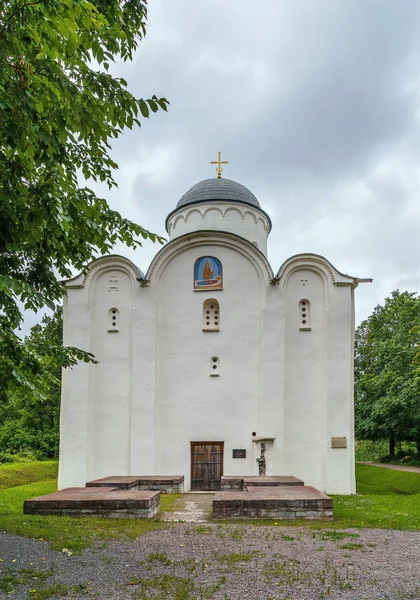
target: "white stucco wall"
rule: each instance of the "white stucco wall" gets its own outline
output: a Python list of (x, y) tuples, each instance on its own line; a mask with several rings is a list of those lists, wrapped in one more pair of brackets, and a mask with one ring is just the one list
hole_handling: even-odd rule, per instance
[[(326, 308), (324, 284), (321, 276), (313, 271), (299, 269), (293, 272), (287, 280), (285, 288), (286, 320), (285, 343), (286, 350), (284, 374), (284, 442), (283, 451), (284, 463), (291, 472), (309, 484), (325, 489), (326, 404), (325, 343), (325, 320)], [(311, 318), (311, 331), (300, 331), (299, 301), (303, 298), (310, 302)], [(304, 288), (301, 282), (302, 278), (308, 279)]]
[[(89, 378), (90, 368), (88, 364), (80, 363), (77, 366), (63, 370), (62, 377), (61, 409), (60, 414), (60, 439), (58, 489), (67, 487), (83, 485), (87, 481), (89, 394)], [(89, 351), (90, 347), (90, 313), (88, 307), (88, 297), (78, 289), (68, 289), (63, 302), (63, 345), (68, 346), (73, 346)]]
[[(138, 285), (135, 272), (130, 262), (123, 259), (112, 260), (105, 258), (97, 261), (86, 277), (81, 275), (68, 283), (67, 296), (64, 300), (64, 344), (72, 345), (93, 353), (100, 364), (92, 365), (83, 363), (64, 371), (61, 408), (61, 418), (59, 488), (84, 485), (88, 480), (105, 476), (111, 472), (130, 474), (130, 458), (131, 399), (133, 384), (132, 352), (133, 316), (133, 287)], [(113, 307), (118, 310), (117, 331), (110, 331), (110, 311)]]
[[(189, 487), (190, 471), (190, 441), (225, 441), (224, 474), (248, 473), (253, 471), (252, 456), (252, 432), (257, 428), (261, 398), (261, 342), (262, 330), (261, 313), (265, 298), (266, 287), (262, 274), (247, 256), (227, 247), (205, 245), (196, 248), (186, 249), (166, 263), (154, 284), (157, 288), (157, 360), (156, 379), (157, 449), (156, 470), (174, 475), (180, 472), (186, 476), (186, 486)], [(224, 289), (205, 292), (192, 292), (192, 268), (196, 259), (205, 254), (215, 256), (223, 263)], [(209, 298), (217, 298), (220, 308), (220, 332), (202, 332), (203, 303)], [(232, 459), (232, 448), (247, 448), (247, 460)], [(210, 362), (211, 357), (219, 357), (219, 377), (211, 377)], [(248, 291), (244, 295), (244, 285)]]
[[(68, 295), (64, 304), (64, 342), (94, 352), (100, 365), (79, 365), (63, 374), (59, 487), (83, 485), (87, 480), (108, 475), (182, 474), (189, 490), (190, 474), (190, 445), (192, 441), (224, 442), (224, 475), (255, 475), (260, 446), (251, 436), (275, 438), (267, 444), (267, 473), (294, 475), (317, 488), (333, 493), (354, 493), (352, 363), (354, 320), (353, 279), (340, 274), (321, 257), (302, 255), (287, 260), (275, 279), (266, 258), (249, 241), (235, 235), (205, 231), (177, 237), (159, 252), (148, 271), (146, 283), (137, 281), (138, 272), (131, 262), (119, 257), (100, 259), (91, 265), (87, 274), (68, 282)], [(193, 291), (193, 269), (196, 258), (207, 255), (217, 257), (223, 264), (223, 290)], [(207, 298), (216, 298), (220, 307), (220, 332), (202, 332), (202, 306)], [(299, 303), (303, 298), (310, 302), (311, 331), (301, 331)], [(119, 332), (109, 332), (109, 309), (118, 308)], [(347, 437), (347, 448), (331, 449), (331, 437)], [(219, 377), (210, 377), (210, 358), (219, 357)], [(247, 459), (232, 459), (233, 448), (247, 449)]]
[[(338, 287), (334, 288), (330, 302), (330, 308), (327, 315), (326, 362), (327, 386), (326, 392), (327, 400), (327, 444), (326, 469), (326, 489), (331, 493), (356, 493), (355, 470), (354, 417), (353, 375), (354, 371), (353, 353), (355, 325), (354, 320), (354, 289), (350, 287)], [(347, 437), (347, 448), (331, 448), (331, 437)]]
[[(115, 267), (111, 269), (107, 266), (93, 275), (89, 288), (89, 305), (91, 316), (91, 344), (90, 349), (100, 364), (90, 368), (89, 395), (88, 448), (88, 461), (87, 478), (92, 479), (107, 476), (110, 472), (125, 475), (130, 474), (130, 435), (132, 383), (132, 327), (133, 305), (133, 285), (136, 283), (127, 272)], [(109, 326), (109, 312), (113, 309), (119, 310), (116, 321), (118, 331)]]

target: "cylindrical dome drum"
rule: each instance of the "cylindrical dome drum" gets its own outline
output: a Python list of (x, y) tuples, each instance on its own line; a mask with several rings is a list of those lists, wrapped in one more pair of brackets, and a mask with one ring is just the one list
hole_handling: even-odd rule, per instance
[(267, 237), (271, 229), (271, 221), (268, 215), (262, 210), (256, 197), (244, 186), (229, 179), (213, 178), (199, 182), (191, 188), (181, 197), (174, 211), (169, 214), (166, 220), (166, 228), (171, 240), (182, 235), (200, 230), (229, 232), (240, 236), (251, 242), (265, 254), (267, 253)]

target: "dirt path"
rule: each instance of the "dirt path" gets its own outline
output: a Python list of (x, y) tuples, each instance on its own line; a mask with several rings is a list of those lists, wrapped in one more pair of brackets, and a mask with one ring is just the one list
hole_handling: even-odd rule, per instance
[(213, 493), (188, 493), (183, 495), (177, 500), (173, 512), (161, 513), (160, 518), (166, 521), (204, 522), (208, 520), (212, 509)]
[(390, 464), (388, 463), (380, 463), (365, 461), (357, 461), (361, 464), (364, 464), (377, 467), (390, 469), (393, 470), (404, 471), (409, 472), (420, 473), (420, 467), (407, 466)]

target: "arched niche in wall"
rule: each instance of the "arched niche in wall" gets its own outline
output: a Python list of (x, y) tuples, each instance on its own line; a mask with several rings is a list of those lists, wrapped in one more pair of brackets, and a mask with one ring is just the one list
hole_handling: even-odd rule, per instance
[(215, 356), (212, 356), (210, 360), (210, 376), (213, 377), (217, 377), (220, 375), (219, 370), (219, 358)]
[(305, 298), (305, 299), (300, 300), (299, 305), (299, 324), (300, 322), (299, 329), (302, 331), (310, 331), (311, 329), (310, 301)]
[(108, 332), (110, 333), (119, 331), (119, 311), (116, 307), (112, 307), (108, 312)]
[[(206, 250), (209, 244), (213, 245), (215, 253), (217, 247), (224, 248), (228, 248), (234, 250), (249, 261), (253, 266), (258, 274), (261, 284), (265, 286), (268, 283), (273, 282), (274, 275), (270, 265), (266, 257), (249, 241), (235, 234), (213, 231), (199, 231), (178, 237), (172, 240), (161, 249), (155, 256), (150, 264), (147, 272), (144, 278), (148, 280), (151, 287), (157, 285), (163, 273), (177, 255), (193, 248), (197, 248), (197, 253), (201, 251), (200, 247), (205, 246)], [(222, 265), (222, 287), (224, 278), (223, 265)], [(211, 287), (206, 290), (215, 289), (223, 289), (220, 287)], [(206, 288), (200, 288), (193, 291), (200, 291)], [(192, 274), (194, 279), (195, 275), (194, 269)], [(206, 258), (202, 254), (199, 258)], [(217, 258), (213, 256), (210, 258)]]
[(204, 301), (203, 305), (202, 324), (202, 331), (220, 331), (220, 308), (219, 303), (215, 298), (211, 298)]
[(105, 477), (109, 472), (128, 473), (130, 465), (130, 434), (132, 391), (132, 366), (133, 362), (132, 327), (134, 295), (138, 285), (134, 270), (121, 261), (103, 262), (90, 271), (88, 281), (91, 325), (90, 336), (90, 349), (99, 363), (90, 367), (89, 388), (88, 442), (89, 446), (87, 466), (89, 477)]
[(309, 297), (313, 284), (318, 281), (322, 281), (322, 303), (328, 308), (330, 301), (330, 296), (333, 286), (333, 281), (329, 272), (320, 267), (310, 264), (296, 264), (291, 266), (283, 272), (281, 279), (279, 283), (281, 288), (286, 295), (290, 295), (294, 288), (295, 307), (297, 303), (301, 311), (300, 301), (305, 299), (313, 303), (313, 298)]

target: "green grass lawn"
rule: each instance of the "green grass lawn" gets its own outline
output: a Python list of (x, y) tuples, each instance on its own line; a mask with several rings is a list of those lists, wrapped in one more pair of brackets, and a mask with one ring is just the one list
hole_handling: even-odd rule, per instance
[[(93, 545), (95, 541), (115, 539), (122, 540), (134, 539), (144, 533), (164, 527), (162, 522), (139, 519), (121, 519), (79, 518), (55, 516), (36, 516), (23, 514), (23, 503), (26, 499), (47, 494), (57, 490), (57, 461), (46, 461), (45, 462), (17, 463), (0, 465), (0, 529), (12, 533), (49, 541), (53, 549), (59, 550), (66, 549), (71, 552), (79, 552), (83, 549)], [(167, 504), (170, 508), (175, 499), (168, 500)]]
[(357, 496), (334, 496), (334, 505), (335, 525), (339, 527), (366, 527), (408, 530), (420, 530), (420, 474), (408, 472), (398, 471), (361, 464), (356, 464), (356, 472)]
[[(78, 552), (100, 540), (104, 541), (114, 539), (125, 540), (134, 539), (144, 533), (169, 526), (161, 522), (138, 519), (117, 519), (83, 518), (23, 515), (23, 503), (25, 499), (50, 493), (56, 490), (57, 463), (53, 461), (29, 463), (0, 465), (0, 529), (12, 533), (49, 541), (53, 548), (59, 550), (66, 549), (71, 552)], [(367, 465), (357, 465), (356, 472), (358, 496), (334, 496), (334, 521), (245, 521), (254, 525), (267, 525), (279, 527), (285, 525), (302, 526), (319, 529), (366, 527), (408, 530), (420, 530), (420, 474), (388, 470)], [(161, 511), (171, 511), (179, 495), (161, 495)], [(235, 521), (236, 526), (243, 521)]]
[(79, 518), (60, 516), (39, 516), (23, 514), (23, 503), (25, 499), (50, 493), (57, 490), (56, 480), (54, 479), (6, 489), (0, 492), (0, 529), (8, 532), (35, 538), (48, 540), (53, 548), (59, 550), (65, 548), (73, 552), (77, 552), (84, 548), (91, 546), (95, 540), (102, 540), (117, 539), (121, 540), (134, 539), (144, 533), (161, 528), (163, 524), (156, 521), (151, 521), (140, 519), (114, 519), (92, 518)]
[(160, 501), (160, 508), (161, 512), (170, 512), (174, 511), (176, 503), (176, 501), (183, 495), (181, 494), (161, 494)]
[(420, 494), (420, 473), (406, 472), (394, 470), (362, 464), (357, 464), (356, 469), (357, 491), (359, 494), (388, 495), (396, 494), (402, 496), (407, 495)]
[(15, 463), (0, 465), (0, 491), (7, 488), (19, 486), (34, 482), (37, 482), (56, 478), (58, 473), (58, 461), (44, 461), (40, 462), (35, 462)]

